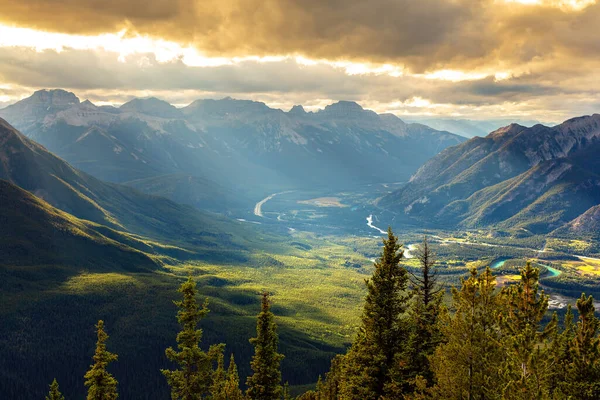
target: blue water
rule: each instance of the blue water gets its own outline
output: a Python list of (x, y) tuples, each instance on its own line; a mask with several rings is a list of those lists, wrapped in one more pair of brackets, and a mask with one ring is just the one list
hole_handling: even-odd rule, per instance
[[(549, 273), (549, 277), (554, 277), (559, 276), (562, 272), (554, 268), (544, 264), (536, 263), (536, 264), (545, 268), (546, 268)], [(499, 268), (503, 266), (507, 260), (508, 259), (498, 259), (491, 263), (490, 268), (494, 269)]]
[(550, 277), (554, 277), (559, 276), (562, 272), (552, 267), (545, 265), (541, 264), (537, 264), (546, 268), (550, 274)]

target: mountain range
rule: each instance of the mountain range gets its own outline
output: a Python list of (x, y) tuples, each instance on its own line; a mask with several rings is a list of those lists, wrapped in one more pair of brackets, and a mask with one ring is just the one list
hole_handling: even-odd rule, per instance
[(596, 114), (568, 120), (554, 127), (538, 125), (529, 128), (514, 124), (497, 130), (482, 138), (477, 137), (457, 146), (446, 149), (423, 165), (405, 186), (379, 200), (379, 204), (403, 216), (413, 218), (429, 224), (451, 228), (468, 228), (493, 227), (509, 230), (520, 230), (536, 234), (581, 234), (597, 236), (600, 197), (600, 116)]
[(106, 181), (129, 184), (146, 193), (161, 195), (205, 209), (220, 211), (233, 208), (248, 194), (255, 198), (280, 189), (332, 186), (345, 187), (367, 183), (394, 182), (407, 180), (423, 162), (447, 147), (464, 142), (463, 137), (417, 124), (408, 124), (391, 114), (377, 114), (354, 103), (342, 101), (328, 106), (317, 112), (307, 112), (299, 105), (287, 112), (270, 108), (265, 103), (227, 98), (219, 100), (198, 100), (183, 108), (177, 108), (157, 98), (135, 99), (119, 107), (97, 106), (86, 100), (82, 102), (72, 93), (61, 90), (43, 90), (0, 111), (1, 116), (27, 136), (79, 169)]

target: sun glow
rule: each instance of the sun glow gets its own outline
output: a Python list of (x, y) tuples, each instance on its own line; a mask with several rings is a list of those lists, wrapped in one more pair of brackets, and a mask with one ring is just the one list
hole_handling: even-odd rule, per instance
[(597, 0), (501, 0), (502, 2), (507, 3), (517, 3), (523, 5), (538, 6), (542, 6), (560, 8), (566, 10), (573, 10), (577, 11), (582, 10), (592, 5), (596, 4)]
[[(311, 59), (301, 55), (273, 56), (217, 57), (207, 56), (197, 49), (190, 46), (183, 46), (175, 42), (138, 35), (132, 36), (125, 31), (89, 36), (47, 32), (26, 28), (14, 27), (0, 24), (0, 47), (20, 47), (34, 49), (39, 52), (50, 51), (62, 52), (68, 50), (98, 50), (115, 53), (120, 62), (127, 62), (127, 58), (132, 55), (143, 54), (153, 55), (157, 63), (181, 62), (190, 67), (216, 67), (251, 62), (263, 63), (293, 61), (300, 65), (309, 67), (323, 65), (342, 70), (348, 75), (386, 75), (394, 77), (410, 76), (411, 77), (458, 82), (459, 81), (484, 79), (489, 76), (494, 76), (498, 80), (510, 75), (505, 72), (475, 72), (452, 70), (441, 70), (423, 74), (412, 74), (405, 70), (405, 66), (386, 63), (382, 64), (348, 61), (333, 61), (322, 59)], [(145, 58), (137, 61), (140, 67), (144, 68), (152, 65), (150, 58)]]

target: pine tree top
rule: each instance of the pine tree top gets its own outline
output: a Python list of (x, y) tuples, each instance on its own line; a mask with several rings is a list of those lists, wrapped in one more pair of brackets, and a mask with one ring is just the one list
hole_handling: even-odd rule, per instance
[(118, 359), (117, 355), (110, 352), (106, 349), (106, 342), (109, 337), (104, 328), (104, 320), (99, 320), (96, 326), (97, 334), (97, 343), (95, 353), (93, 357), (94, 363), (90, 366), (90, 370), (85, 375), (85, 385), (88, 386), (88, 400), (115, 400), (118, 396), (116, 388), (118, 382), (111, 374), (106, 371), (107, 366)]
[(65, 400), (64, 396), (63, 396), (59, 390), (59, 385), (55, 377), (53, 381), (50, 385), (49, 388), (50, 388), (48, 396), (45, 397), (46, 400)]

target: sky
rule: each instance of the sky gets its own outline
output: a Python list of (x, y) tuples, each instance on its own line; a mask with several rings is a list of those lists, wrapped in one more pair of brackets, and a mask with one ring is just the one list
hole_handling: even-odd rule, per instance
[(182, 0), (0, 0), (0, 108), (44, 88), (64, 88), (98, 104), (120, 104), (134, 97), (156, 96), (181, 107), (199, 98), (235, 98), (262, 101), (273, 107), (287, 109), (298, 103), (313, 111), (338, 100), (351, 100), (378, 112), (391, 112), (398, 115), (480, 119), (489, 118), (524, 118), (557, 122), (575, 116), (600, 112), (600, 0)]

